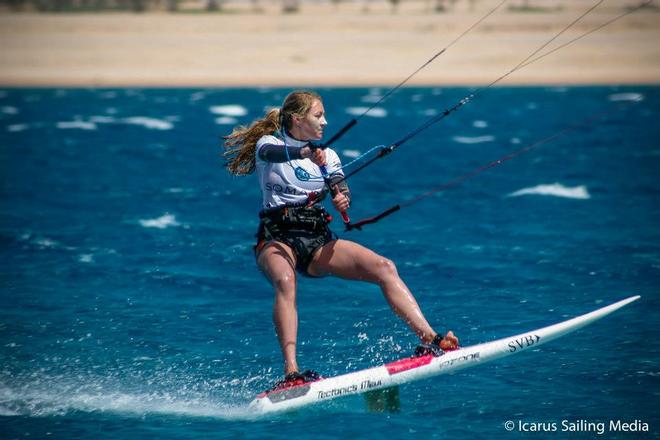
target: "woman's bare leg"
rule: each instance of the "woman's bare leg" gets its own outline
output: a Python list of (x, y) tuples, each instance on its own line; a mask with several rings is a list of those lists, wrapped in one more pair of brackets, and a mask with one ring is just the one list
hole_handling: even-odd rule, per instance
[[(377, 254), (369, 249), (351, 241), (337, 240), (324, 245), (316, 254), (308, 269), (309, 274), (314, 276), (333, 275), (347, 279), (371, 282), (379, 285), (386, 299), (393, 310), (420, 338), (423, 342), (430, 343), (437, 334), (428, 323), (412, 294), (398, 274), (395, 264), (390, 260)], [(456, 348), (458, 341), (452, 332), (448, 332), (443, 341), (446, 349)]]
[(296, 301), (296, 288), (295, 257), (290, 247), (279, 242), (270, 242), (260, 253), (257, 260), (257, 264), (271, 283), (275, 291), (275, 298), (273, 310), (273, 319), (284, 359), (284, 371), (285, 375), (299, 370), (296, 359), (296, 348), (298, 324), (298, 319)]

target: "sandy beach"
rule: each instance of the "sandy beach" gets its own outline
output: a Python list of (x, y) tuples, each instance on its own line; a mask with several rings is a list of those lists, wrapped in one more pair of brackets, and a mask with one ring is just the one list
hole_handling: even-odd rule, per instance
[[(3, 12), (0, 16), (0, 84), (7, 86), (250, 86), (344, 86), (393, 85), (411, 73), (478, 20), (500, 1), (482, 0), (469, 7), (467, 2), (458, 2), (454, 9), (441, 13), (434, 12), (427, 2), (402, 2), (397, 12), (393, 13), (389, 2), (369, 3), (369, 13), (364, 11), (364, 3), (303, 3), (299, 13), (283, 15), (278, 4), (266, 4), (262, 12), (256, 13), (242, 5), (228, 3), (223, 13), (106, 13), (48, 14)], [(660, 78), (660, 9), (651, 7), (641, 9), (513, 74), (500, 84), (659, 84)], [(416, 85), (471, 85), (488, 83), (510, 70), (594, 4), (590, 1), (547, 2), (547, 11), (523, 12), (503, 7), (445, 52), (410, 82)], [(555, 47), (592, 29), (624, 12), (639, 1), (611, 0), (605, 2), (548, 47)]]

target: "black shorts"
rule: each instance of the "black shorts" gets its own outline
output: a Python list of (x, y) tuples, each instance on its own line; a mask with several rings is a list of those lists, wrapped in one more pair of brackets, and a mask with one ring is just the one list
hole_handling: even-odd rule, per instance
[(330, 216), (324, 208), (315, 205), (311, 207), (284, 208), (274, 211), (260, 213), (261, 221), (256, 235), (257, 243), (255, 247), (255, 254), (257, 258), (264, 245), (270, 241), (277, 241), (289, 245), (296, 257), (296, 269), (299, 273), (309, 276), (307, 270), (313, 258), (315, 251), (326, 244), (338, 238), (329, 228)]

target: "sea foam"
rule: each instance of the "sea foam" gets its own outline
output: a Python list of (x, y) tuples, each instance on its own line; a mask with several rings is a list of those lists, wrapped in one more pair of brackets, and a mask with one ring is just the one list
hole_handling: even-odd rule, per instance
[(475, 144), (487, 142), (491, 142), (495, 140), (495, 137), (491, 135), (485, 135), (483, 136), (470, 137), (464, 136), (455, 136), (452, 138), (455, 142), (465, 144)]
[(6, 129), (9, 132), (19, 132), (27, 130), (29, 128), (29, 124), (13, 124), (7, 126)]
[(133, 125), (139, 125), (149, 129), (164, 130), (169, 130), (173, 128), (173, 123), (164, 120), (153, 118), (147, 117), (137, 116), (122, 119), (122, 122)]
[(163, 216), (153, 219), (140, 219), (139, 222), (143, 227), (147, 228), (151, 228), (164, 229), (170, 227), (180, 226), (180, 223), (178, 223), (175, 216), (170, 214), (164, 214)]
[(62, 129), (73, 129), (96, 130), (99, 124), (119, 124), (136, 125), (144, 127), (148, 129), (161, 130), (170, 130), (175, 126), (169, 121), (150, 117), (138, 116), (123, 118), (119, 119), (111, 116), (102, 116), (96, 115), (88, 118), (88, 120), (80, 120), (57, 122), (56, 127)]
[(361, 153), (360, 152), (359, 150), (345, 149), (346, 150), (342, 150), (342, 154), (347, 157), (351, 158), (355, 158), (359, 157)]
[(14, 390), (7, 386), (0, 384), (0, 416), (29, 416), (33, 417), (60, 416), (77, 411), (94, 413), (103, 412), (111, 412), (142, 417), (148, 414), (174, 415), (192, 417), (212, 417), (231, 420), (253, 418), (246, 404), (241, 405), (216, 401), (208, 396), (193, 395), (188, 396), (162, 391), (129, 391), (106, 389), (100, 390), (100, 384), (59, 384), (55, 383), (46, 389), (41, 384), (21, 387), (21, 390)]
[(640, 93), (619, 93), (615, 94), (608, 95), (608, 100), (613, 102), (630, 101), (641, 101), (644, 99), (644, 95)]
[[(387, 111), (383, 108), (378, 107), (374, 107), (364, 116), (368, 116), (376, 118), (382, 118), (387, 116)], [(347, 113), (353, 116), (360, 116), (366, 112), (369, 108), (367, 107), (357, 106), (355, 107), (349, 107), (345, 109)]]
[(16, 107), (10, 106), (4, 106), (0, 107), (0, 113), (6, 114), (9, 115), (15, 115), (19, 113), (18, 109)]
[(219, 125), (230, 125), (237, 124), (238, 120), (236, 118), (228, 116), (222, 116), (215, 119), (215, 123)]
[(226, 116), (239, 117), (247, 115), (248, 112), (246, 108), (240, 105), (222, 105), (218, 106), (213, 106), (209, 108), (210, 112), (214, 114), (217, 114)]
[(361, 101), (365, 103), (375, 103), (379, 102), (382, 98), (383, 97), (379, 94), (370, 94), (360, 98)]
[(587, 189), (584, 185), (573, 187), (567, 187), (555, 182), (554, 184), (543, 184), (528, 188), (524, 188), (508, 194), (508, 197), (515, 197), (527, 195), (534, 195), (551, 196), (575, 199), (589, 199), (590, 195)]
[(58, 122), (55, 126), (59, 129), (71, 129), (92, 130), (96, 130), (98, 126), (94, 123), (85, 121), (76, 120), (74, 121), (70, 121)]

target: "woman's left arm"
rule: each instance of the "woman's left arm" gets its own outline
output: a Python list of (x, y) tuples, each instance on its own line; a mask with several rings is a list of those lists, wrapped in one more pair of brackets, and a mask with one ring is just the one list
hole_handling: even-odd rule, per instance
[(336, 192), (333, 196), (333, 200), (337, 194), (341, 194), (348, 199), (348, 203), (350, 204), (350, 199), (351, 197), (350, 190), (346, 181), (344, 178), (343, 174), (335, 173), (330, 176), (330, 181), (334, 188), (336, 188)]
[[(351, 194), (347, 183), (344, 178), (344, 174), (342, 170), (342, 165), (338, 155), (333, 149), (326, 149), (327, 169), (329, 176), (330, 183), (336, 188), (336, 194), (342, 194), (347, 198), (350, 204)], [(336, 195), (333, 191), (333, 199)]]

